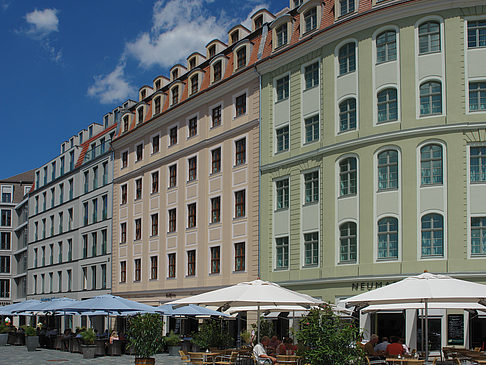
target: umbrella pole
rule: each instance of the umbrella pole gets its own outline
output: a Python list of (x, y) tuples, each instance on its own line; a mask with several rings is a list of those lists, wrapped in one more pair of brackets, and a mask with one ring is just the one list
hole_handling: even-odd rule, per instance
[(295, 310), (291, 313), (293, 313), (292, 322), (292, 327), (293, 331), (292, 336), (292, 341), (295, 345), (295, 332), (296, 334), (295, 325), (296, 320), (295, 317)]
[(427, 363), (428, 359), (429, 352), (428, 339), (428, 302), (426, 298), (425, 301), (425, 342), (425, 360)]
[(257, 343), (260, 343), (260, 305), (258, 302), (257, 309)]

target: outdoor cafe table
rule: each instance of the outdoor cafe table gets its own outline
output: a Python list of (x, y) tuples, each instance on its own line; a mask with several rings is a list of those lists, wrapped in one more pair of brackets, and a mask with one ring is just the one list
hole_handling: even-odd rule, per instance
[[(210, 363), (214, 364), (215, 361), (217, 356), (221, 356), (221, 353), (217, 352), (188, 352), (191, 364), (196, 364), (200, 365), (203, 364)], [(193, 356), (195, 360), (196, 359), (197, 360), (193, 361)]]
[(299, 363), (301, 358), (300, 356), (294, 355), (277, 355), (277, 362), (280, 364), (285, 364), (289, 365), (294, 364), (294, 365)]
[(404, 364), (408, 365), (417, 364), (424, 364), (425, 360), (422, 360), (410, 358), (386, 358), (386, 360), (387, 364), (394, 365), (400, 365)]

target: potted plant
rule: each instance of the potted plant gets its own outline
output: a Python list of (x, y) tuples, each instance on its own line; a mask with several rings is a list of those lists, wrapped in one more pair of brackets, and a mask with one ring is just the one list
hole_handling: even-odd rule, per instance
[(88, 328), (81, 332), (81, 336), (83, 343), (83, 345), (81, 346), (83, 354), (83, 358), (88, 359), (94, 358), (95, 356), (95, 351), (96, 347), (94, 344), (96, 338), (96, 334), (92, 328)]
[(220, 320), (213, 319), (209, 319), (204, 321), (199, 327), (198, 331), (193, 334), (192, 338), (192, 342), (197, 345), (200, 349), (221, 348), (228, 348), (232, 345), (233, 341), (227, 330), (223, 324)]
[(7, 326), (2, 322), (0, 322), (0, 346), (4, 346), (7, 344), (8, 338), (8, 334), (10, 330), (8, 326)]
[(135, 365), (151, 365), (155, 364), (155, 359), (150, 356), (162, 351), (164, 344), (164, 340), (162, 335), (163, 331), (163, 322), (159, 314), (149, 313), (140, 314), (130, 317), (128, 322), (127, 335), (129, 346), (135, 353)]
[(249, 331), (245, 330), (241, 332), (240, 335), (241, 340), (246, 344), (244, 345), (249, 345), (251, 341), (251, 333)]
[(28, 351), (35, 351), (36, 349), (39, 345), (39, 336), (38, 336), (35, 328), (31, 326), (25, 325), (22, 326), (25, 336), (25, 343)]
[(168, 347), (168, 351), (170, 356), (179, 356), (179, 350), (181, 350), (181, 340), (179, 336), (177, 335), (172, 331), (170, 331), (169, 335), (164, 338), (165, 342), (166, 343)]

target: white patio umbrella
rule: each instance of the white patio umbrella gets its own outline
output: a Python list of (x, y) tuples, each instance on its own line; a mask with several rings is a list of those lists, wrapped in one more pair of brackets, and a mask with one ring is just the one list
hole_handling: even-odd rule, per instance
[[(395, 304), (376, 304), (370, 305), (364, 308), (361, 312), (364, 313), (368, 313), (380, 311), (393, 311), (409, 309), (418, 309), (425, 310), (425, 303), (397, 303)], [(428, 309), (452, 309), (475, 310), (486, 310), (486, 307), (478, 303), (458, 302), (427, 302)]]
[(437, 275), (426, 272), (417, 276), (412, 276), (395, 283), (361, 294), (352, 297), (344, 300), (347, 307), (353, 306), (364, 307), (371, 305), (396, 304), (403, 303), (423, 303), (425, 315), (425, 342), (426, 362), (428, 359), (428, 304), (432, 302), (437, 303), (476, 303), (482, 305), (486, 305), (486, 285), (476, 283), (452, 278), (446, 275)]
[(61, 310), (72, 312), (76, 312), (88, 315), (88, 312), (103, 311), (110, 314), (119, 314), (127, 312), (155, 313), (154, 307), (141, 303), (120, 297), (111, 295), (101, 295), (89, 299), (80, 301), (74, 304), (64, 306)]
[[(245, 306), (253, 305), (257, 307), (257, 314), (258, 328), (260, 328), (260, 307), (264, 305), (298, 305), (308, 307), (314, 305), (322, 304), (323, 302), (308, 295), (289, 290), (274, 283), (257, 279), (253, 281), (240, 283), (235, 285), (180, 299), (167, 303), (177, 306), (189, 304), (206, 305), (214, 305), (220, 307)], [(258, 341), (260, 332), (258, 331)]]
[(12, 304), (6, 306), (0, 307), (0, 315), (16, 315), (15, 311), (21, 310), (31, 305), (41, 303), (41, 301), (39, 300), (31, 299), (29, 300), (28, 300)]
[(167, 316), (180, 317), (192, 316), (199, 317), (205, 317), (214, 316), (230, 318), (232, 317), (229, 314), (208, 308), (199, 306), (192, 304), (176, 308), (169, 304), (165, 304), (155, 308), (155, 311)]
[(25, 305), (20, 309), (14, 310), (17, 314), (34, 313), (45, 313), (66, 312), (62, 308), (68, 305), (73, 305), (79, 301), (71, 298), (61, 297), (63, 298), (54, 298), (50, 300), (45, 301), (41, 301), (37, 303), (32, 303), (32, 305)]

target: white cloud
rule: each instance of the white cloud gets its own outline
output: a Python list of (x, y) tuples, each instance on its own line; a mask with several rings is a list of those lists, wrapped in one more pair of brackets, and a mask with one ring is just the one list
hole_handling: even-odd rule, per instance
[(5, 11), (9, 8), (10, 4), (10, 3), (4, 0), (2, 0), (0, 5), (3, 11)]
[(26, 32), (28, 34), (35, 37), (43, 38), (47, 36), (53, 32), (58, 32), (59, 18), (57, 17), (58, 9), (51, 9), (37, 10), (37, 9), (25, 15), (26, 22), (31, 26)]
[(89, 87), (87, 91), (88, 95), (99, 99), (100, 102), (104, 104), (111, 103), (128, 98), (135, 93), (135, 89), (125, 78), (125, 63), (123, 62), (116, 66), (116, 67), (110, 74), (103, 76), (99, 75), (94, 77), (94, 84)]

